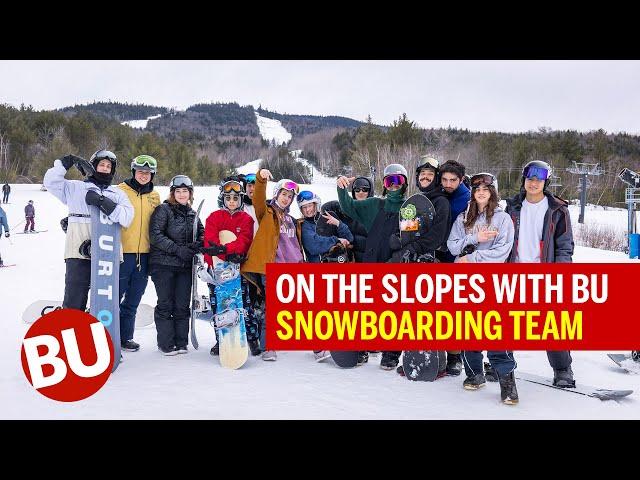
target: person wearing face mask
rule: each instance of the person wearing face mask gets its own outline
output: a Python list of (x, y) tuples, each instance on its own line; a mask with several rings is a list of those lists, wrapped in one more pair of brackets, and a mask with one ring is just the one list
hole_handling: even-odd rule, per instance
[[(391, 237), (399, 233), (399, 211), (405, 199), (408, 175), (406, 170), (401, 164), (390, 164), (385, 168), (383, 176), (383, 198), (372, 197), (361, 200), (356, 200), (349, 196), (347, 188), (356, 181), (355, 177), (348, 178), (344, 176), (338, 177), (337, 182), (338, 198), (342, 212), (362, 224), (367, 232), (367, 239), (362, 261), (374, 263), (384, 263), (390, 260), (393, 253), (390, 246)], [(400, 352), (383, 352), (380, 365), (383, 370), (393, 370), (397, 365)]]
[(193, 240), (193, 231), (196, 212), (192, 207), (194, 196), (194, 186), (190, 178), (185, 175), (176, 175), (170, 182), (170, 193), (168, 198), (154, 210), (150, 222), (150, 235), (149, 272), (155, 287), (158, 299), (154, 314), (157, 333), (157, 345), (161, 353), (167, 356), (187, 353), (190, 314), (193, 256), (204, 251), (203, 243), (204, 229), (201, 221), (197, 218), (195, 242)]
[(260, 345), (263, 350), (262, 359), (266, 361), (274, 361), (278, 358), (275, 351), (265, 349), (264, 307), (265, 299), (266, 278), (265, 274), (266, 264), (270, 262), (281, 263), (301, 263), (305, 261), (301, 240), (301, 232), (296, 227), (295, 221), (289, 213), (290, 206), (295, 197), (299, 192), (299, 187), (296, 182), (288, 179), (283, 179), (277, 182), (274, 188), (272, 198), (267, 204), (266, 197), (267, 180), (274, 178), (268, 169), (261, 169), (256, 177), (255, 190), (253, 198), (253, 204), (259, 226), (248, 253), (248, 258), (241, 268), (241, 273), (256, 289), (256, 296), (252, 301), (256, 318), (261, 326), (261, 336)]
[[(66, 266), (63, 308), (72, 308), (85, 311), (90, 287), (91, 271), (90, 249), (91, 245), (91, 221), (89, 205), (94, 205), (113, 222), (119, 223), (123, 227), (130, 227), (134, 217), (134, 209), (126, 195), (122, 190), (111, 185), (117, 166), (117, 156), (109, 150), (98, 150), (91, 156), (89, 161), (74, 155), (67, 155), (54, 161), (54, 166), (45, 173), (43, 184), (47, 190), (69, 208), (68, 224), (66, 232), (64, 257)], [(87, 179), (83, 181), (64, 179), (67, 172), (74, 164)]]
[[(498, 183), (496, 177), (490, 173), (479, 173), (471, 177), (472, 195), (466, 211), (459, 214), (453, 226), (447, 242), (450, 254), (456, 255), (455, 263), (498, 263), (505, 262), (510, 254), (514, 235), (514, 227), (509, 215), (499, 207)], [(502, 401), (506, 404), (517, 404), (519, 400), (514, 373), (516, 364), (512, 351), (488, 351), (487, 355), (492, 368), (497, 374), (500, 384)], [(464, 351), (462, 355), (466, 377), (462, 386), (467, 390), (477, 390), (486, 384), (481, 351)]]
[(154, 157), (147, 155), (139, 155), (131, 161), (131, 178), (127, 179), (117, 186), (125, 192), (134, 209), (134, 220), (129, 228), (123, 228), (121, 234), (122, 249), (124, 261), (119, 268), (120, 322), (121, 350), (135, 352), (139, 350), (140, 346), (137, 342), (133, 341), (136, 313), (141, 300), (148, 283), (148, 267), (150, 246), (149, 233), (149, 228), (151, 216), (156, 207), (160, 204), (160, 196), (154, 189), (152, 181), (157, 170), (157, 162)]

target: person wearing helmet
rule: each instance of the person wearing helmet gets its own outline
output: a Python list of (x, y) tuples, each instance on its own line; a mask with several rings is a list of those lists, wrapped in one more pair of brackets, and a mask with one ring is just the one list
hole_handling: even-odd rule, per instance
[[(95, 152), (89, 162), (75, 155), (67, 155), (54, 161), (54, 165), (45, 173), (43, 184), (47, 190), (69, 208), (68, 224), (66, 233), (64, 258), (66, 266), (63, 308), (72, 308), (85, 311), (90, 287), (91, 269), (90, 253), (91, 231), (91, 223), (89, 205), (95, 205), (113, 222), (119, 223), (123, 227), (129, 227), (133, 220), (134, 210), (127, 196), (122, 190), (111, 185), (117, 164), (117, 156), (110, 151), (102, 149)], [(75, 164), (82, 173), (87, 175), (84, 181), (65, 179), (66, 172)]]
[[(523, 167), (520, 192), (507, 201), (506, 211), (510, 216), (515, 227), (514, 242), (508, 261), (514, 263), (571, 263), (574, 247), (571, 222), (567, 202), (547, 191), (552, 171), (550, 165), (544, 161), (536, 160), (528, 163)], [(554, 371), (554, 385), (561, 387), (575, 387), (571, 365), (572, 359), (569, 351), (547, 352), (550, 364)]]
[[(194, 195), (194, 186), (192, 181), (187, 175), (176, 175), (170, 180), (170, 196), (152, 212), (150, 223), (150, 232), (149, 273), (155, 286), (158, 299), (154, 314), (154, 319), (157, 332), (157, 345), (161, 353), (167, 356), (187, 353), (190, 314), (193, 256), (204, 251), (203, 244), (204, 228), (192, 207)], [(196, 242), (192, 241), (194, 224), (196, 220)]]
[(244, 175), (242, 174), (238, 176), (241, 180), (243, 184), (243, 192), (242, 196), (243, 204), (243, 210), (253, 218), (254, 222), (254, 229), (253, 236), (255, 237), (259, 225), (253, 204), (253, 198), (255, 190), (256, 178), (256, 174), (254, 173)]
[(299, 191), (299, 186), (291, 180), (283, 179), (277, 182), (274, 188), (272, 198), (267, 204), (266, 197), (267, 180), (274, 178), (268, 169), (261, 169), (256, 177), (255, 190), (252, 200), (259, 226), (248, 253), (248, 260), (242, 264), (241, 273), (255, 288), (256, 295), (252, 300), (255, 313), (261, 327), (261, 337), (262, 359), (266, 361), (275, 361), (277, 357), (276, 352), (265, 349), (264, 308), (266, 280), (265, 271), (266, 264), (270, 262), (283, 263), (300, 263), (304, 261), (304, 256), (301, 239), (301, 232), (289, 212), (290, 205)]
[[(442, 186), (449, 201), (451, 213), (450, 217), (449, 232), (460, 213), (466, 209), (471, 196), (470, 188), (464, 182), (465, 176), (465, 166), (454, 160), (449, 160), (442, 164), (439, 168)], [(456, 257), (446, 250), (446, 244), (436, 251), (436, 257), (440, 262), (447, 263), (453, 263)]]
[(136, 314), (140, 302), (148, 283), (148, 269), (150, 245), (149, 232), (150, 219), (153, 212), (160, 203), (160, 195), (154, 190), (153, 179), (157, 171), (157, 162), (155, 158), (149, 155), (139, 155), (132, 160), (130, 165), (131, 177), (123, 181), (118, 186), (127, 196), (134, 209), (134, 220), (130, 226), (122, 229), (121, 234), (122, 251), (124, 260), (119, 269), (120, 324), (121, 350), (134, 352), (139, 350), (140, 345), (133, 340)]
[[(471, 177), (472, 193), (466, 212), (460, 212), (455, 221), (447, 242), (449, 252), (457, 256), (456, 263), (498, 263), (505, 262), (509, 255), (513, 241), (514, 228), (510, 218), (499, 206), (498, 182), (496, 176), (490, 173), (479, 173)], [(501, 390), (501, 398), (504, 403), (512, 405), (519, 402), (514, 373), (516, 363), (512, 351), (488, 351), (487, 355), (492, 369), (497, 375)], [(481, 351), (464, 351), (462, 355), (466, 377), (462, 386), (467, 390), (477, 390), (486, 384)]]
[[(385, 169), (383, 175), (383, 198), (371, 197), (361, 200), (357, 200), (349, 196), (347, 189), (356, 181), (355, 177), (348, 178), (344, 176), (338, 177), (337, 182), (338, 199), (342, 212), (362, 224), (367, 232), (365, 251), (362, 258), (363, 262), (381, 263), (388, 262), (392, 256), (390, 241), (391, 237), (399, 233), (399, 211), (405, 199), (408, 176), (406, 169), (401, 164), (390, 164)], [(381, 369), (390, 370), (394, 369), (397, 365), (400, 352), (383, 352), (380, 365)]]
[[(204, 235), (205, 253), (204, 258), (206, 263), (212, 268), (214, 267), (213, 256), (217, 256), (219, 259), (240, 264), (244, 262), (253, 239), (254, 221), (252, 217), (243, 210), (244, 189), (242, 179), (236, 175), (225, 177), (221, 182), (218, 203), (219, 209), (211, 213), (205, 223)], [(256, 324), (248, 297), (247, 281), (242, 277), (241, 284), (243, 295), (243, 302), (248, 314), (244, 316), (248, 343), (253, 356), (261, 353), (259, 342), (259, 330)], [(220, 233), (223, 229), (232, 232), (237, 236), (235, 240), (223, 246), (220, 241)], [(214, 313), (216, 310), (216, 286), (209, 283), (210, 300)], [(211, 355), (219, 355), (219, 341), (210, 350)]]
[(24, 233), (35, 233), (35, 211), (34, 204), (33, 200), (29, 200), (27, 204), (24, 209), (25, 215), (25, 224)]

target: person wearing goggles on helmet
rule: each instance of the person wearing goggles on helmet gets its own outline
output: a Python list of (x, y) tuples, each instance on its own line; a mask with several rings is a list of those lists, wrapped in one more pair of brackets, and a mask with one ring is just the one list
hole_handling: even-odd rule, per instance
[(287, 179), (280, 180), (274, 187), (272, 199), (267, 203), (266, 197), (267, 181), (273, 178), (271, 172), (266, 169), (261, 169), (256, 177), (255, 190), (252, 200), (259, 226), (248, 253), (248, 260), (242, 264), (241, 273), (254, 287), (252, 303), (261, 327), (260, 345), (263, 350), (262, 359), (266, 361), (275, 361), (277, 358), (276, 351), (265, 351), (264, 304), (266, 283), (265, 270), (266, 264), (270, 262), (283, 263), (300, 263), (304, 261), (304, 255), (301, 240), (301, 234), (289, 212), (290, 205), (299, 191), (297, 183)]
[(237, 176), (243, 184), (243, 192), (242, 196), (243, 210), (252, 217), (254, 221), (253, 230), (253, 235), (255, 238), (259, 224), (253, 204), (253, 198), (255, 190), (256, 176), (255, 172), (248, 174), (241, 174)]
[[(209, 267), (214, 268), (214, 256), (221, 260), (239, 264), (244, 262), (253, 239), (254, 221), (252, 217), (243, 210), (244, 194), (243, 179), (237, 175), (232, 175), (221, 180), (218, 198), (219, 209), (212, 212), (206, 220), (204, 232), (204, 259)], [(247, 313), (244, 317), (248, 343), (253, 356), (261, 353), (259, 342), (259, 330), (255, 320), (249, 299), (248, 292), (247, 280), (242, 277), (241, 284), (243, 296), (243, 303)], [(209, 282), (210, 298), (212, 309), (215, 313), (217, 302), (216, 291), (218, 287)], [(219, 234), (224, 231), (231, 232), (235, 235), (236, 239), (223, 245)], [(211, 355), (219, 355), (219, 339), (216, 332), (216, 342), (210, 351)]]
[[(392, 256), (392, 251), (390, 245), (390, 238), (395, 234), (399, 234), (399, 210), (405, 199), (408, 175), (406, 170), (401, 164), (390, 164), (385, 169), (383, 175), (383, 198), (371, 197), (357, 201), (348, 194), (356, 179), (355, 177), (348, 178), (344, 176), (337, 177), (337, 188), (338, 198), (341, 209), (344, 214), (361, 223), (367, 231), (367, 237), (364, 254), (362, 258), (362, 262), (383, 263), (388, 262)], [(388, 371), (396, 367), (398, 362), (397, 357), (393, 358), (388, 355), (389, 352), (383, 352), (380, 367)]]
[[(169, 183), (170, 193), (168, 198), (154, 210), (150, 222), (150, 238), (149, 271), (156, 290), (158, 300), (154, 315), (157, 333), (157, 345), (161, 353), (167, 356), (187, 353), (190, 313), (193, 256), (203, 251), (204, 228), (191, 206), (193, 201), (194, 185), (187, 175), (175, 175)], [(194, 222), (196, 227), (196, 241), (192, 241)]]
[[(507, 201), (506, 212), (510, 215), (515, 227), (514, 242), (508, 261), (516, 263), (571, 263), (574, 249), (571, 221), (568, 209), (568, 202), (550, 193), (547, 189), (552, 171), (550, 165), (544, 161), (537, 160), (527, 163), (523, 168), (520, 192)], [(554, 385), (561, 387), (575, 387), (571, 365), (572, 359), (569, 351), (554, 351), (547, 353), (550, 364), (554, 371)]]
[(150, 220), (153, 212), (160, 203), (160, 196), (154, 189), (152, 181), (157, 170), (157, 162), (154, 157), (147, 155), (139, 155), (132, 160), (130, 167), (132, 176), (122, 182), (118, 186), (127, 196), (134, 209), (134, 220), (130, 226), (121, 230), (121, 239), (124, 262), (120, 265), (119, 278), (120, 306), (120, 333), (122, 350), (130, 352), (138, 351), (140, 346), (137, 342), (133, 341), (136, 313), (141, 300), (148, 283), (148, 267), (150, 246), (149, 231)]
[[(89, 161), (74, 155), (67, 155), (54, 161), (54, 165), (45, 173), (43, 184), (46, 189), (68, 207), (69, 214), (65, 240), (65, 251), (64, 255), (66, 267), (63, 308), (72, 308), (85, 311), (90, 287), (91, 271), (90, 249), (91, 239), (91, 214), (89, 205), (94, 205), (113, 222), (117, 223), (124, 227), (130, 227), (134, 217), (134, 209), (126, 194), (122, 190), (111, 185), (117, 164), (117, 157), (110, 151), (102, 149), (95, 152)], [(67, 172), (74, 165), (87, 176), (84, 181), (64, 179)]]
[[(499, 206), (498, 183), (496, 177), (490, 173), (479, 173), (471, 177), (472, 195), (466, 211), (459, 214), (455, 221), (447, 242), (449, 250), (452, 254), (457, 255), (456, 262), (465, 263), (498, 263), (505, 262), (509, 255), (513, 243), (514, 227), (510, 217)], [(518, 394), (515, 381), (514, 372), (516, 365), (512, 351), (488, 351), (487, 354), (490, 364), (500, 383), (502, 401), (507, 404), (518, 404)], [(468, 390), (476, 390), (485, 385), (486, 381), (483, 369), (483, 357), (481, 351), (464, 351), (462, 355), (466, 377), (462, 387)]]

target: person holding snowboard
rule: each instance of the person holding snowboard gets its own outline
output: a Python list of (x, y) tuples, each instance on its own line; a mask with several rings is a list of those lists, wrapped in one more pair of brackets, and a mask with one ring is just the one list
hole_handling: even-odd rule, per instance
[[(302, 243), (308, 263), (320, 263), (322, 256), (328, 253), (336, 244), (340, 244), (343, 248), (348, 248), (353, 240), (353, 236), (344, 222), (340, 222), (337, 218), (326, 212), (321, 214), (320, 210), (322, 205), (320, 197), (308, 189), (297, 194), (297, 203), (304, 217), (297, 220), (297, 225), (301, 233)], [(326, 350), (314, 351), (315, 360), (320, 362), (330, 357), (330, 352)], [(323, 232), (322, 236), (319, 231)]]
[(256, 177), (255, 192), (253, 198), (253, 204), (259, 224), (254, 240), (249, 250), (247, 261), (241, 266), (241, 273), (249, 282), (255, 286), (257, 295), (253, 301), (254, 311), (259, 320), (261, 331), (260, 345), (263, 350), (262, 359), (266, 361), (274, 361), (278, 358), (275, 351), (265, 350), (264, 308), (266, 281), (265, 271), (267, 262), (286, 263), (304, 263), (304, 255), (300, 235), (293, 218), (289, 213), (290, 206), (295, 196), (300, 192), (298, 184), (288, 179), (283, 179), (277, 182), (274, 188), (272, 198), (267, 204), (266, 199), (267, 180), (274, 178), (268, 169), (261, 169)]
[(9, 197), (11, 190), (11, 188), (9, 184), (7, 183), (5, 183), (2, 188), (3, 196), (3, 203), (8, 203)]
[(24, 209), (25, 215), (25, 226), (24, 233), (35, 233), (35, 211), (34, 204), (33, 200), (29, 200), (27, 204)]
[[(123, 227), (129, 227), (133, 221), (134, 209), (126, 195), (123, 191), (111, 185), (117, 164), (117, 156), (109, 150), (97, 150), (88, 161), (74, 155), (67, 155), (54, 161), (54, 166), (45, 173), (43, 184), (45, 188), (69, 208), (69, 213), (66, 233), (64, 258), (66, 266), (63, 308), (71, 308), (86, 311), (91, 277), (91, 262), (90, 258), (91, 242), (91, 222), (89, 205), (94, 205), (113, 222), (119, 223)], [(87, 175), (84, 181), (64, 179), (67, 171), (75, 164), (83, 175)]]
[(193, 256), (202, 251), (204, 227), (198, 218), (196, 225), (196, 242), (192, 241), (196, 212), (191, 208), (194, 196), (194, 185), (187, 175), (176, 175), (170, 180), (170, 196), (152, 212), (150, 221), (149, 234), (150, 238), (149, 271), (156, 290), (158, 299), (154, 314), (157, 333), (157, 345), (161, 353), (167, 356), (187, 353), (190, 313)]
[(148, 269), (150, 245), (149, 234), (149, 226), (152, 213), (160, 203), (160, 196), (154, 189), (152, 181), (157, 170), (157, 162), (154, 157), (147, 155), (140, 155), (131, 160), (131, 177), (117, 186), (126, 194), (134, 209), (134, 220), (130, 226), (121, 230), (121, 239), (124, 262), (120, 265), (119, 274), (120, 318), (120, 334), (122, 351), (137, 352), (141, 346), (133, 340), (136, 312), (148, 283)]
[[(204, 235), (204, 261), (212, 268), (214, 267), (213, 256), (217, 256), (221, 260), (241, 264), (246, 260), (246, 256), (253, 240), (254, 220), (243, 208), (243, 202), (244, 192), (241, 178), (237, 176), (228, 176), (221, 181), (218, 202), (219, 209), (211, 213), (205, 222)], [(261, 353), (259, 341), (259, 330), (255, 320), (249, 298), (247, 280), (241, 277), (241, 285), (243, 296), (243, 303), (247, 313), (244, 318), (247, 335), (247, 339), (252, 355), (256, 356)], [(220, 231), (229, 231), (235, 233), (236, 239), (224, 245), (220, 242)], [(212, 310), (216, 312), (216, 286), (208, 282)], [(219, 355), (219, 338), (216, 331), (216, 342), (210, 351), (211, 355)]]
[[(367, 237), (364, 254), (362, 258), (362, 262), (381, 263), (389, 261), (392, 255), (390, 240), (394, 234), (399, 234), (399, 211), (405, 199), (408, 178), (406, 169), (401, 164), (390, 164), (384, 169), (382, 198), (373, 197), (357, 200), (349, 196), (347, 189), (357, 178), (341, 176), (337, 178), (337, 190), (339, 203), (343, 213), (361, 223), (367, 231)], [(393, 370), (397, 365), (400, 352), (383, 352), (380, 367), (385, 370)], [(361, 358), (357, 363), (364, 363), (367, 359)]]
[[(510, 215), (515, 228), (513, 245), (508, 261), (514, 263), (572, 263), (574, 243), (568, 205), (566, 201), (548, 192), (547, 188), (550, 181), (551, 171), (550, 165), (544, 161), (536, 160), (528, 163), (523, 167), (520, 192), (507, 201), (506, 213)], [(576, 387), (571, 366), (572, 359), (569, 351), (549, 351), (547, 354), (549, 362), (554, 372), (553, 382), (555, 386), (567, 388)]]
[[(448, 239), (447, 244), (450, 253), (457, 256), (455, 262), (460, 263), (499, 263), (507, 261), (513, 242), (514, 228), (509, 215), (499, 207), (498, 183), (496, 177), (490, 173), (479, 173), (471, 177), (472, 197), (465, 212), (460, 213), (455, 221)], [(517, 404), (518, 400), (514, 371), (517, 366), (512, 351), (488, 351), (487, 355), (491, 366), (497, 374), (500, 385), (502, 401), (507, 404)], [(462, 386), (468, 390), (477, 390), (486, 384), (483, 368), (483, 356), (481, 351), (464, 351), (462, 355), (466, 377)]]
[[(6, 213), (0, 205), (0, 236), (2, 236), (4, 229), (4, 236), (8, 238), (10, 235), (9, 227), (7, 218)], [(0, 266), (3, 266), (3, 262), (1, 254), (0, 255)]]

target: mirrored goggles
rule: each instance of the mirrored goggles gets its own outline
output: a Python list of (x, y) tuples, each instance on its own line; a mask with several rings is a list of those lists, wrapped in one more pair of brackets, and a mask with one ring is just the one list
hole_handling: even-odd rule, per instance
[(495, 181), (496, 179), (494, 175), (487, 173), (481, 173), (472, 176), (470, 182), (472, 188), (476, 188), (483, 185), (488, 186), (492, 185), (495, 186)]
[(539, 180), (547, 180), (549, 176), (549, 170), (543, 167), (533, 165), (526, 168), (524, 172), (524, 177), (529, 179), (536, 178)]
[(400, 186), (405, 184), (406, 180), (404, 176), (402, 175), (387, 175), (383, 180), (384, 187), (387, 189), (394, 185), (398, 185)]
[(239, 183), (234, 181), (230, 181), (225, 183), (221, 186), (221, 188), (223, 193), (231, 193), (229, 192), (241, 193), (242, 191), (242, 185)]

